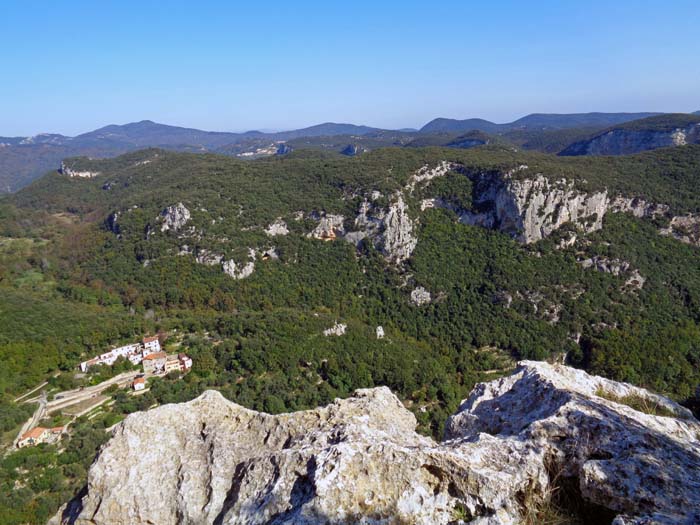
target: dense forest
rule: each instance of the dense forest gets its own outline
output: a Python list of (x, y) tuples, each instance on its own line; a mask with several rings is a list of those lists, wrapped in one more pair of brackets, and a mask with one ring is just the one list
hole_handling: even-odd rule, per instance
[[(569, 224), (542, 241), (527, 246), (498, 231), (460, 223), (457, 211), (476, 208), (471, 173), (503, 173), (526, 164), (531, 172), (574, 181), (580, 191), (601, 191), (669, 205), (672, 214), (699, 212), (700, 146), (687, 146), (626, 157), (557, 157), (493, 145), (465, 150), (449, 148), (382, 149), (352, 158), (321, 151), (298, 151), (286, 156), (247, 162), (228, 157), (145, 150), (107, 160), (71, 159), (73, 169), (100, 174), (84, 180), (53, 172), (0, 202), (0, 418), (5, 445), (34, 408), (13, 399), (45, 380), (63, 389), (79, 384), (72, 373), (81, 359), (149, 333), (160, 333), (166, 347), (184, 349), (195, 361), (191, 373), (150, 380), (150, 390), (139, 398), (115, 389), (111, 408), (90, 419), (78, 417), (61, 446), (45, 445), (9, 454), (0, 462), (0, 515), (5, 523), (41, 523), (83, 486), (89, 464), (112, 426), (127, 414), (156, 404), (189, 400), (211, 387), (245, 407), (276, 413), (318, 406), (362, 387), (389, 385), (417, 415), (420, 431), (440, 439), (445, 420), (476, 383), (507, 373), (518, 359), (561, 360), (611, 378), (632, 382), (692, 404), (700, 375), (700, 249), (657, 232), (666, 218), (638, 218), (623, 214), (605, 215), (603, 227), (562, 248), (561, 240), (577, 227)], [(342, 214), (348, 230), (366, 196), (377, 193), (374, 206), (385, 207), (398, 191), (403, 191), (417, 242), (409, 258), (399, 263), (389, 263), (381, 248), (366, 239), (356, 245), (342, 240), (327, 243), (308, 236), (323, 215)], [(197, 262), (197, 255), (216, 253), (224, 259), (245, 260), (252, 248), (258, 251), (253, 274), (236, 280), (216, 265)], [(629, 275), (585, 268), (580, 261), (596, 257), (624, 261), (646, 279), (640, 289), (628, 286)], [(465, 167), (429, 181), (411, 193), (404, 190), (417, 170), (445, 160)], [(192, 216), (180, 231), (162, 231), (162, 210), (182, 202)], [(275, 220), (284, 219), (290, 234), (271, 237), (264, 229)], [(420, 287), (431, 291), (432, 301), (417, 305), (410, 293)], [(421, 199), (435, 198), (449, 205), (421, 211)], [(323, 336), (337, 321), (348, 325), (343, 336)], [(274, 258), (258, 255), (273, 250)]]

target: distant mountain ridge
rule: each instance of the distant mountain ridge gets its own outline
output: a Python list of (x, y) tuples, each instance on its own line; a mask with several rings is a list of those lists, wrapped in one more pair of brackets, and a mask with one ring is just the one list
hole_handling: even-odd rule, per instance
[(50, 170), (58, 167), (63, 159), (76, 156), (113, 157), (127, 152), (150, 147), (157, 147), (179, 151), (208, 152), (236, 155), (246, 151), (268, 151), (275, 143), (303, 137), (311, 137), (345, 135), (360, 136), (382, 131), (368, 126), (328, 122), (301, 129), (270, 133), (251, 131), (241, 133), (205, 131), (197, 129), (166, 125), (147, 120), (120, 125), (110, 125), (72, 137), (56, 134), (41, 134), (30, 137), (0, 137), (0, 193), (16, 191)]
[(474, 118), (463, 120), (444, 118), (437, 118), (423, 126), (420, 131), (425, 133), (444, 132), (464, 132), (476, 130), (491, 133), (505, 132), (524, 128), (551, 129), (563, 129), (583, 127), (603, 127), (654, 116), (661, 113), (605, 113), (595, 112), (593, 113), (571, 114), (531, 114), (509, 123), (499, 124), (487, 120)]
[[(531, 114), (510, 123), (500, 124), (477, 118), (462, 120), (443, 118), (434, 119), (419, 130), (388, 130), (362, 125), (328, 122), (300, 129), (275, 132), (249, 131), (240, 133), (206, 131), (162, 124), (147, 120), (120, 125), (113, 124), (72, 137), (56, 134), (44, 133), (29, 137), (0, 137), (0, 193), (16, 191), (50, 170), (56, 169), (64, 158), (79, 156), (102, 158), (113, 157), (134, 150), (152, 147), (191, 152), (210, 152), (251, 159), (281, 151), (288, 152), (296, 148), (297, 144), (279, 150), (280, 142), (297, 141), (299, 146), (326, 149), (335, 142), (334, 137), (343, 137), (335, 149), (339, 152), (349, 144), (354, 144), (361, 150), (383, 147), (401, 147), (411, 143), (436, 146), (455, 145), (451, 141), (469, 132), (478, 132), (504, 136), (516, 146), (556, 153), (569, 144), (601, 129), (661, 113), (583, 113), (579, 114)], [(546, 141), (542, 141), (542, 133), (557, 134), (563, 130), (575, 130), (564, 137), (548, 137)], [(359, 145), (358, 139), (367, 143)]]

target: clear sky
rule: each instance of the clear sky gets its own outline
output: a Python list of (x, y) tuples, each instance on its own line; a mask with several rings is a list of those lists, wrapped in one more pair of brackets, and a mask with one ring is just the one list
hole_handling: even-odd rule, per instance
[(466, 0), (400, 1), (209, 1), (53, 0), (49, 1), (1, 0), (0, 5), (0, 136), (27, 135), (50, 131), (73, 135), (105, 125), (148, 119), (164, 123), (215, 130), (290, 129), (327, 121), (361, 123), (386, 128), (417, 127), (437, 116), (459, 118), (480, 117), (504, 123), (531, 112), (640, 111), (700, 111), (700, 0), (476, 1)]

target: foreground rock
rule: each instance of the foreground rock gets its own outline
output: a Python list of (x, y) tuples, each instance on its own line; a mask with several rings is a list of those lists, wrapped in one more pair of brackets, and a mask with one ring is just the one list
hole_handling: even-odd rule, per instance
[[(386, 387), (356, 391), (352, 397), (315, 410), (275, 416), (246, 410), (211, 390), (190, 403), (165, 406), (126, 418), (91, 468), (86, 493), (65, 510), (62, 522), (84, 524), (239, 524), (385, 523), (442, 524), (452, 523), (497, 524), (524, 523), (524, 514), (545, 506), (551, 494), (563, 494), (591, 521), (592, 517), (606, 523), (697, 523), (700, 518), (700, 425), (685, 409), (668, 400), (628, 385), (612, 382), (561, 366), (523, 361), (512, 376), (478, 386), (448, 422), (445, 441), (439, 443), (415, 433), (416, 419)], [(632, 395), (679, 417), (650, 416), (607, 398), (622, 399)]]

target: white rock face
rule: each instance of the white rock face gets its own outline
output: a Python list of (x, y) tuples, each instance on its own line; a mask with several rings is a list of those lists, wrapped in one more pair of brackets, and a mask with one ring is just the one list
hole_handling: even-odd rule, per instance
[(417, 244), (417, 239), (413, 234), (413, 222), (408, 214), (408, 207), (404, 201), (403, 197), (400, 193), (394, 202), (390, 205), (387, 213), (382, 222), (384, 230), (381, 242), (382, 248), (389, 261), (396, 263), (401, 263), (410, 257)]
[[(524, 243), (535, 242), (547, 237), (566, 223), (572, 223), (582, 232), (587, 233), (600, 229), (606, 213), (627, 213), (639, 218), (654, 217), (668, 215), (670, 210), (668, 205), (649, 202), (637, 197), (608, 197), (607, 191), (587, 193), (577, 189), (574, 183), (565, 179), (554, 181), (540, 174), (527, 178), (512, 179), (513, 174), (526, 170), (528, 166), (521, 166), (504, 174), (485, 173), (471, 176), (476, 188), (476, 203), (486, 211), (478, 212), (454, 210), (460, 213), (460, 223), (503, 231)], [(686, 243), (700, 245), (700, 216), (687, 215), (680, 217), (672, 217), (670, 228), (660, 231), (665, 235), (671, 235)], [(424, 199), (421, 204), (422, 211), (433, 207), (449, 207), (439, 199)], [(566, 242), (560, 247), (566, 247)]]
[(378, 339), (382, 339), (385, 337), (385, 333), (383, 327), (381, 326), (377, 326), (376, 329), (376, 338)]
[(420, 184), (445, 175), (451, 171), (462, 171), (463, 167), (459, 164), (446, 161), (442, 161), (436, 166), (432, 167), (428, 165), (424, 166), (412, 175), (406, 188), (409, 191), (414, 191), (415, 187)]
[(248, 253), (249, 260), (244, 263), (236, 263), (233, 259), (225, 260), (222, 264), (222, 268), (224, 273), (237, 280), (246, 278), (253, 274), (255, 266), (255, 261), (256, 251), (253, 249), (249, 249), (249, 255)]
[[(120, 424), (89, 471), (87, 492), (65, 509), (63, 522), (83, 525), (210, 524), (392, 524), (401, 523), (446, 525), (460, 518), (475, 525), (511, 525), (523, 522), (523, 494), (543, 498), (565, 480), (585, 503), (602, 507), (621, 524), (692, 524), (700, 520), (700, 425), (686, 410), (671, 401), (638, 388), (592, 376), (571, 368), (524, 361), (512, 376), (478, 386), (448, 422), (445, 441), (438, 443), (415, 432), (416, 419), (386, 387), (356, 391), (352, 397), (315, 410), (273, 416), (244, 409), (211, 390), (190, 402), (133, 414)], [(633, 394), (660, 405), (684, 419), (648, 415), (596, 395), (604, 391), (619, 398)]]
[(402, 193), (398, 192), (393, 197), (391, 204), (386, 209), (374, 205), (370, 200), (366, 199), (361, 203), (354, 224), (355, 230), (345, 234), (345, 240), (357, 245), (364, 239), (370, 239), (374, 246), (381, 251), (389, 262), (400, 264), (410, 257), (417, 244), (418, 240), (413, 233), (415, 224), (408, 214), (408, 206), (405, 202)]
[(81, 171), (75, 170), (63, 162), (62, 161), (60, 169), (60, 173), (68, 176), (72, 178), (93, 178), (101, 175), (101, 172), (95, 171), (96, 172), (88, 171)]
[(183, 227), (188, 222), (191, 217), (190, 212), (181, 202), (175, 205), (169, 206), (161, 212), (161, 216), (163, 223), (161, 226), (161, 231), (168, 231), (170, 230), (177, 231)]
[(606, 191), (587, 194), (576, 189), (573, 182), (562, 179), (553, 182), (540, 174), (528, 179), (512, 179), (508, 174), (501, 176), (490, 174), (484, 174), (474, 181), (477, 186), (477, 204), (488, 207), (489, 211), (478, 213), (467, 211), (460, 216), (461, 223), (491, 228), (495, 228), (510, 234), (525, 244), (543, 239), (568, 222), (575, 224), (586, 233), (602, 228), (602, 220), (608, 208), (609, 200)]
[(700, 141), (700, 124), (691, 124), (685, 127), (668, 130), (636, 130), (622, 129), (612, 130), (601, 134), (591, 139), (573, 144), (560, 154), (565, 155), (625, 155), (663, 147), (679, 146)]
[(308, 236), (314, 238), (326, 241), (334, 240), (338, 237), (342, 237), (345, 233), (344, 226), (344, 217), (340, 215), (324, 214), (319, 219), (319, 223)]
[(289, 231), (287, 224), (280, 218), (277, 219), (265, 229), (265, 233), (269, 236), (277, 236), (279, 235), (284, 236), (288, 235)]
[(341, 323), (336, 322), (333, 327), (327, 329), (323, 331), (323, 335), (327, 337), (330, 336), (341, 336), (345, 334), (347, 329), (347, 324)]
[(410, 295), (411, 302), (416, 305), (421, 306), (430, 303), (432, 299), (430, 292), (423, 287), (419, 286), (413, 290)]

